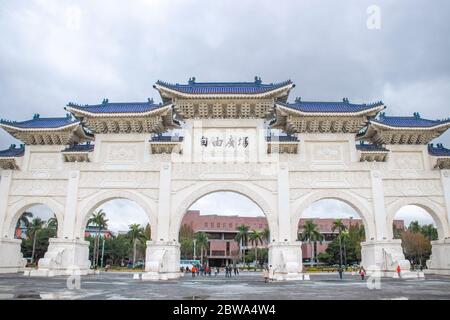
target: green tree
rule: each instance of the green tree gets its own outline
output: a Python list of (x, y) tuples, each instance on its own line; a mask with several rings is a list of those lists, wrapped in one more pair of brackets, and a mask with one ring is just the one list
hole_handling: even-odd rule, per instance
[(58, 226), (58, 222), (56, 216), (57, 215), (53, 215), (53, 217), (48, 220), (46, 224), (46, 227), (50, 229), (54, 235), (55, 237), (56, 235)]
[(414, 232), (408, 228), (402, 235), (402, 246), (406, 259), (411, 260), (412, 264), (416, 264), (423, 265), (423, 262), (427, 260), (431, 253), (431, 244), (429, 240), (422, 233), (418, 232)]
[(183, 259), (194, 258), (193, 255), (193, 240), (195, 239), (195, 235), (194, 231), (190, 225), (184, 224), (180, 227), (179, 235), (180, 245), (180, 250), (181, 256)]
[(263, 239), (268, 245), (270, 242), (270, 231), (268, 227), (266, 227), (262, 232)]
[(97, 232), (93, 250), (93, 264), (94, 268), (96, 268), (98, 263), (99, 253), (99, 240), (101, 231), (107, 228), (108, 224), (107, 226), (108, 219), (106, 219), (106, 213), (101, 209), (92, 214), (91, 218), (88, 220), (87, 225), (97, 226)]
[(237, 233), (235, 237), (235, 241), (238, 243), (240, 252), (240, 257), (241, 261), (243, 259), (245, 260), (243, 252), (243, 247), (248, 245), (248, 240), (249, 226), (242, 224), (237, 227)]
[(249, 235), (248, 238), (251, 244), (254, 246), (255, 250), (255, 262), (256, 264), (258, 260), (257, 257), (257, 252), (258, 246), (259, 244), (263, 244), (263, 232), (256, 230), (252, 230)]
[(196, 232), (196, 245), (200, 248), (201, 254), (201, 264), (203, 264), (204, 251), (205, 252), (206, 252), (208, 248), (208, 236), (206, 233), (202, 232), (198, 232), (197, 234)]
[(145, 226), (144, 233), (145, 239), (146, 241), (150, 241), (151, 239), (151, 227), (149, 223), (147, 223), (146, 228)]
[[(340, 265), (341, 267), (343, 262), (342, 257), (342, 233), (348, 229), (342, 221), (342, 219), (336, 219), (333, 223), (331, 230), (334, 232), (334, 231), (338, 230), (339, 247), (340, 259)], [(344, 245), (345, 247), (345, 242)]]
[(139, 224), (132, 224), (129, 226), (129, 230), (127, 234), (133, 246), (133, 268), (135, 267), (136, 257), (136, 251), (137, 243), (145, 239), (145, 235), (144, 230)]
[(324, 238), (324, 237), (320, 232), (317, 225), (312, 221), (314, 220), (306, 220), (304, 225), (302, 227), (303, 229), (301, 234), (300, 235), (300, 240), (302, 241), (306, 241), (311, 245), (312, 251), (312, 259), (311, 263), (314, 264), (315, 262), (315, 246), (317, 242), (318, 241), (322, 242)]
[(31, 262), (34, 263), (35, 257), (35, 253), (37, 236), (42, 229), (44, 228), (45, 224), (45, 223), (41, 218), (37, 217), (33, 218), (27, 229), (27, 235), (32, 241), (32, 245)]
[(421, 231), (421, 229), (420, 225), (418, 221), (414, 221), (410, 222), (410, 223), (408, 227), (408, 230), (414, 233), (417, 233)]
[(425, 225), (421, 226), (420, 231), (429, 241), (433, 241), (438, 240), (438, 234), (437, 229), (431, 224), (427, 224), (429, 225)]

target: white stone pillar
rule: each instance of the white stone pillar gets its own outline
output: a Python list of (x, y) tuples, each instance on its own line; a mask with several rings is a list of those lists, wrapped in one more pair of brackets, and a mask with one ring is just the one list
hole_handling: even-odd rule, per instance
[(277, 205), (278, 213), (279, 237), (278, 241), (287, 243), (292, 241), (290, 231), (290, 207), (289, 184), (289, 172), (287, 163), (280, 163), (279, 168), (277, 185), (278, 195), (278, 207)]
[(8, 234), (8, 226), (4, 225), (6, 218), (8, 204), (9, 192), (11, 184), (12, 178), (12, 170), (3, 170), (1, 175), (0, 186), (0, 229), (1, 235), (0, 233), (0, 238), (5, 238)]
[(62, 234), (63, 238), (68, 239), (73, 239), (75, 234), (75, 223), (78, 204), (78, 188), (79, 178), (80, 174), (79, 171), (69, 171), (69, 179), (67, 184), (66, 199), (64, 218), (63, 224), (61, 225), (62, 229)]
[(157, 236), (157, 241), (170, 241), (173, 239), (169, 239), (169, 233), (171, 202), (171, 163), (167, 162), (161, 164), (159, 183), (158, 211)]
[[(447, 223), (449, 224), (448, 229), (450, 229), (450, 170), (441, 170), (441, 178), (443, 189), (445, 202), (447, 215)], [(446, 235), (444, 236), (448, 236), (450, 235)]]
[(380, 171), (371, 171), (371, 183), (373, 202), (373, 208), (375, 228), (375, 235), (369, 235), (366, 229), (366, 241), (361, 244), (361, 263), (368, 272), (380, 272), (385, 276), (390, 276), (396, 273), (397, 266), (400, 266), (402, 273), (407, 274), (410, 270), (410, 265), (409, 261), (405, 259), (400, 239), (388, 239), (388, 229), (393, 227), (387, 225), (387, 215), (385, 203), (382, 176)]
[[(375, 229), (376, 234), (374, 236), (376, 237), (375, 240), (386, 240), (388, 236), (387, 216), (385, 204), (383, 183), (380, 171), (371, 171), (371, 183), (373, 202), (373, 206)], [(365, 234), (368, 234), (367, 229)]]

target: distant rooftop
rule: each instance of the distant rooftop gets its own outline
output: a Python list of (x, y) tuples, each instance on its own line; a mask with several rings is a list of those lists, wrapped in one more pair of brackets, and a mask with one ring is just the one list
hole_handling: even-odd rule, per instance
[(13, 157), (20, 157), (24, 155), (25, 148), (23, 144), (18, 147), (17, 148), (15, 144), (11, 144), (11, 145), (8, 149), (0, 151), (0, 157), (6, 158)]
[(431, 120), (422, 118), (418, 112), (414, 113), (413, 116), (387, 116), (384, 112), (380, 114), (379, 119), (373, 119), (369, 121), (372, 123), (377, 123), (393, 127), (433, 127), (438, 126), (444, 124), (450, 124), (450, 119), (438, 120)]
[(105, 98), (101, 104), (89, 105), (80, 105), (70, 102), (68, 104), (69, 109), (73, 109), (87, 112), (99, 114), (104, 113), (143, 113), (158, 109), (166, 105), (154, 103), (152, 99), (150, 99), (146, 102), (110, 102)]
[(70, 114), (67, 114), (66, 117), (41, 118), (39, 114), (35, 114), (31, 120), (21, 121), (10, 121), (2, 119), (0, 120), (0, 124), (20, 129), (54, 129), (63, 127), (77, 123), (79, 123), (79, 121), (72, 118)]
[(380, 101), (375, 103), (369, 104), (358, 104), (350, 103), (347, 98), (343, 98), (343, 100), (339, 102), (331, 102), (309, 101), (303, 101), (299, 98), (297, 98), (294, 103), (285, 103), (279, 102), (280, 105), (299, 111), (307, 113), (355, 113), (384, 106), (383, 102)]

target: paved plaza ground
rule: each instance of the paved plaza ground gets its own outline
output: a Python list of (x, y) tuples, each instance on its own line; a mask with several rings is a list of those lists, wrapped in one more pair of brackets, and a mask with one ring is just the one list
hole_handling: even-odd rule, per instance
[(42, 278), (38, 277), (26, 277), (20, 274), (0, 274), (0, 299), (99, 299), (103, 300), (114, 299), (184, 299), (188, 300), (223, 299), (241, 299), (264, 300), (287, 299), (394, 299), (450, 299), (450, 277), (438, 276), (426, 276), (426, 279), (397, 279), (385, 278), (381, 279), (380, 289), (368, 289), (366, 282), (361, 281), (358, 276), (344, 275), (344, 280), (339, 280), (337, 274), (311, 274), (311, 281), (273, 282), (265, 284), (260, 274), (249, 273), (226, 279), (223, 274), (216, 277), (197, 277), (193, 278), (189, 274), (178, 280), (156, 282), (133, 280), (133, 273), (115, 273), (109, 272), (98, 275), (82, 276), (80, 283), (80, 289), (69, 289), (67, 285), (67, 277)]

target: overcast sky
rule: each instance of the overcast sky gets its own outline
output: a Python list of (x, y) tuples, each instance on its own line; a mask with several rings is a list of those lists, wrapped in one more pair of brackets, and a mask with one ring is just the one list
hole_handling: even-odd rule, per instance
[[(149, 97), (161, 100), (152, 86), (157, 79), (182, 83), (194, 75), (198, 81), (252, 81), (255, 75), (261, 76), (264, 82), (276, 82), (291, 78), (297, 86), (291, 93), (291, 101), (298, 95), (305, 100), (341, 100), (344, 96), (355, 102), (369, 102), (381, 100), (388, 106), (387, 115), (409, 115), (419, 111), (423, 117), (434, 118), (449, 117), (450, 85), (450, 47), (449, 26), (450, 2), (446, 0), (420, 1), (406, 0), (284, 1), (242, 0), (186, 1), (155, 0), (149, 1), (52, 1), (36, 0), (32, 1), (1, 1), (0, 9), (0, 117), (15, 120), (30, 119), (35, 112), (45, 116), (63, 116), (65, 112), (63, 108), (69, 101), (80, 103), (99, 103), (105, 97), (112, 101), (144, 101)], [(369, 29), (367, 25), (369, 4), (379, 6), (381, 20), (380, 29)], [(15, 140), (2, 131), (0, 135), (0, 148), (6, 147)], [(446, 134), (434, 141), (450, 144), (450, 133)]]

